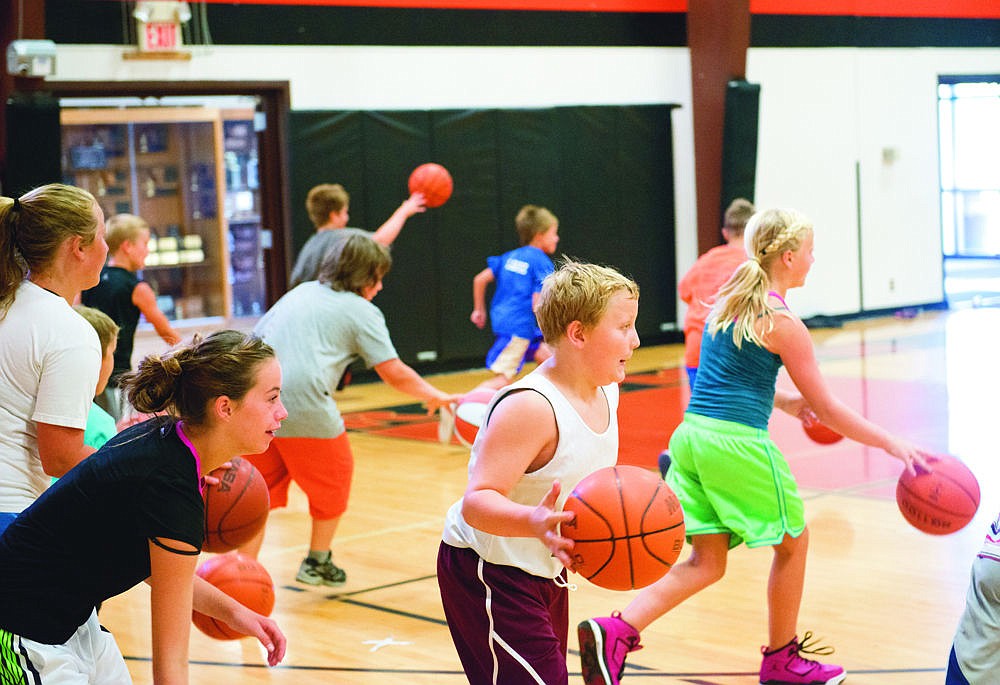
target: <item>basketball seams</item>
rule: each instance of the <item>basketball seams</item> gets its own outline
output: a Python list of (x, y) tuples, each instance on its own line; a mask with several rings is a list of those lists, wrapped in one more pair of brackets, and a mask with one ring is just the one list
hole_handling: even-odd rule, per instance
[[(621, 473), (618, 467), (614, 467), (615, 482), (622, 521), (624, 528), (624, 538), (627, 542), (624, 546), (627, 551), (628, 559), (629, 585), (635, 587), (635, 560), (632, 549), (630, 528), (629, 513), (626, 504), (621, 479)], [(610, 557), (613, 558), (614, 552)]]
[(933, 472), (913, 474), (904, 470), (898, 479), (896, 497), (900, 512), (908, 523), (922, 532), (934, 535), (944, 535), (953, 533), (965, 527), (975, 515), (979, 507), (981, 494), (978, 482), (970, 469), (962, 461), (951, 455), (942, 455), (933, 465)]
[(648, 470), (633, 466), (622, 465), (603, 468), (589, 475), (576, 485), (564, 504), (563, 511), (574, 511), (577, 515), (575, 525), (562, 528), (562, 534), (574, 540), (576, 544), (573, 555), (578, 563), (577, 572), (594, 584), (611, 590), (630, 590), (646, 586), (670, 570), (683, 548), (685, 528), (682, 509), (669, 487)]

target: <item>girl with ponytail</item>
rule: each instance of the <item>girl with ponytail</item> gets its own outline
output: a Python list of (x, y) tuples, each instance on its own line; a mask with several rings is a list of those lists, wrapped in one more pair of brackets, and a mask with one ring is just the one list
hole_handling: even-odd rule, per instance
[(206, 475), (236, 456), (265, 451), (287, 414), (280, 399), (281, 371), (273, 350), (257, 337), (235, 331), (222, 331), (178, 345), (163, 355), (149, 355), (122, 382), (130, 402), (138, 411), (158, 415), (121, 432), (58, 481), (14, 520), (0, 538), (0, 671), (28, 682), (55, 683), (68, 668), (86, 667), (78, 683), (123, 684), (132, 682), (113, 637), (98, 624), (95, 606), (145, 580), (150, 586), (154, 683), (188, 683), (188, 647), (192, 609), (217, 618), (239, 632), (256, 637), (268, 650), (268, 664), (275, 665), (284, 657), (285, 639), (274, 621), (252, 611), (194, 574), (203, 539), (204, 509), (201, 490)]

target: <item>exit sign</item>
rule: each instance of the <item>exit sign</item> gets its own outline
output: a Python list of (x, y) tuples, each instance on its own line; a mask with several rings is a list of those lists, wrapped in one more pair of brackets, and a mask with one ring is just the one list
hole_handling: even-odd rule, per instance
[(167, 22), (147, 22), (142, 24), (142, 39), (140, 48), (145, 51), (175, 51), (181, 46), (180, 24)]

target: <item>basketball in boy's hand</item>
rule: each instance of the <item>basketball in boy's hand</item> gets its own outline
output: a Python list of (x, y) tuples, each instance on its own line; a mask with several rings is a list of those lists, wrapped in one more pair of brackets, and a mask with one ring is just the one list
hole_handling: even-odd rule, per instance
[(821, 444), (832, 444), (841, 440), (844, 436), (830, 428), (814, 417), (807, 416), (802, 419), (803, 428), (807, 435), (815, 442)]
[(409, 177), (408, 186), (410, 193), (421, 192), (424, 196), (426, 206), (430, 208), (441, 206), (450, 198), (453, 188), (453, 181), (449, 172), (441, 164), (431, 163), (425, 163), (415, 168)]
[(495, 393), (493, 390), (478, 389), (465, 394), (455, 409), (455, 435), (461, 443), (467, 446), (471, 446), (486, 416), (486, 410)]
[[(273, 609), (275, 601), (273, 582), (265, 568), (253, 558), (234, 552), (210, 557), (196, 569), (197, 574), (223, 592), (254, 611), (268, 617)], [(199, 630), (210, 637), (221, 640), (232, 640), (246, 637), (221, 621), (194, 610), (191, 620)]]
[(952, 456), (944, 455), (929, 462), (932, 469), (929, 473), (918, 468), (917, 475), (912, 475), (905, 469), (899, 478), (896, 492), (897, 504), (904, 517), (911, 525), (924, 532), (937, 535), (949, 534), (959, 530), (969, 523), (977, 512), (980, 500), (980, 489), (977, 479), (964, 463)]
[(677, 497), (655, 473), (637, 466), (619, 465), (598, 470), (580, 481), (566, 500), (563, 509), (577, 514), (575, 520), (561, 525), (561, 534), (574, 540), (574, 548), (571, 553), (575, 561), (575, 570), (596, 585), (613, 590), (629, 590), (643, 587), (656, 581), (668, 572), (680, 554), (685, 538), (684, 514)]
[(232, 550), (252, 540), (261, 530), (266, 523), (269, 507), (269, 496), (267, 486), (261, 474), (248, 460), (238, 457), (230, 460), (232, 467), (215, 469), (209, 474), (219, 479), (219, 483), (205, 486), (203, 495), (205, 507), (205, 538), (202, 551), (213, 552), (224, 552)]

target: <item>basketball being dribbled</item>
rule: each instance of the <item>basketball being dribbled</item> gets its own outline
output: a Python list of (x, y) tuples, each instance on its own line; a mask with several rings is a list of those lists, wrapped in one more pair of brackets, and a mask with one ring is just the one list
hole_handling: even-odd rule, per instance
[(938, 535), (950, 534), (966, 526), (976, 514), (980, 501), (980, 489), (977, 479), (964, 463), (952, 456), (944, 455), (929, 463), (933, 471), (928, 473), (918, 469), (917, 475), (912, 475), (905, 469), (899, 478), (896, 492), (897, 504), (905, 519), (912, 525), (923, 532)]
[(421, 192), (424, 196), (426, 206), (431, 208), (441, 206), (450, 198), (453, 188), (453, 181), (449, 171), (439, 164), (433, 163), (425, 163), (415, 168), (409, 178), (408, 185), (410, 193)]
[[(275, 601), (273, 582), (265, 568), (253, 558), (234, 552), (210, 557), (196, 569), (197, 574), (223, 592), (254, 611), (268, 617), (273, 609)], [(224, 623), (194, 610), (191, 620), (199, 630), (210, 637), (220, 640), (234, 640), (247, 636), (234, 630)]]
[(205, 537), (203, 552), (228, 552), (252, 540), (262, 529), (266, 522), (269, 508), (269, 495), (267, 486), (261, 473), (246, 459), (236, 457), (230, 460), (232, 468), (218, 468), (210, 474), (220, 480), (218, 484), (206, 485), (203, 496), (205, 505)]
[(487, 406), (496, 393), (491, 390), (480, 389), (471, 391), (464, 396), (455, 409), (455, 435), (463, 445), (471, 446), (474, 442), (479, 429), (485, 420)]
[(802, 419), (803, 429), (810, 439), (819, 444), (833, 444), (842, 440), (844, 436), (825, 425), (817, 419), (808, 417)]
[(621, 465), (598, 470), (578, 483), (564, 504), (564, 510), (576, 513), (575, 520), (561, 525), (562, 535), (573, 539), (575, 543), (572, 554), (577, 572), (598, 586), (614, 590), (628, 590), (644, 587), (656, 581), (669, 571), (681, 552), (685, 538), (684, 514), (678, 499), (665, 482), (652, 472), (636, 466)]

